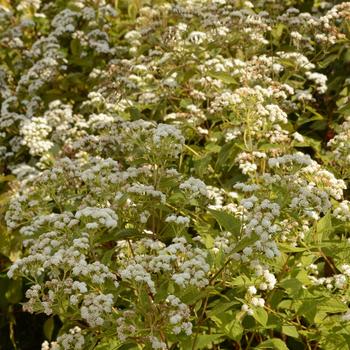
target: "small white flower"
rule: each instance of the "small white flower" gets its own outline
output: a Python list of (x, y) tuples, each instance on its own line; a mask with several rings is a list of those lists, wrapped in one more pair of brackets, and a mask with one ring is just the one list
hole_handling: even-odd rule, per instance
[(248, 289), (248, 293), (252, 295), (256, 294), (257, 292), (257, 288), (256, 290), (255, 286), (250, 286)]

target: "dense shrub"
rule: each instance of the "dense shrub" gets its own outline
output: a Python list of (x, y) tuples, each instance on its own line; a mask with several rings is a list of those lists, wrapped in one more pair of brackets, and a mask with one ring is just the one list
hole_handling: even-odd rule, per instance
[(39, 339), (42, 350), (55, 349), (310, 349), (348, 349), (350, 342), (350, 236), (350, 204), (347, 189), (350, 165), (349, 69), (350, 55), (350, 3), (221, 0), (133, 1), (28, 1), (0, 3), (0, 57), (1, 103), (0, 140), (2, 224), (0, 308), (5, 312), (2, 321), (8, 335), (3, 347), (35, 348), (22, 340), (19, 318), (14, 311), (22, 300), (24, 311), (38, 315), (45, 339)]

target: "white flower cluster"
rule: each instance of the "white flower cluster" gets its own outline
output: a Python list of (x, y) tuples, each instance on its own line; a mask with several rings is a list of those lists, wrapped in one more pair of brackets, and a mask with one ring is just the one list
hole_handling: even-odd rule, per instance
[(174, 326), (173, 330), (174, 334), (179, 334), (183, 330), (187, 336), (192, 334), (192, 323), (184, 321), (189, 317), (190, 313), (189, 307), (185, 304), (180, 301), (180, 299), (173, 295), (168, 295), (166, 301), (170, 306), (176, 308), (169, 313), (169, 320), (170, 324)]
[(350, 161), (350, 119), (348, 116), (346, 119), (340, 126), (338, 134), (333, 137), (327, 144), (331, 149), (332, 155), (336, 160), (339, 164), (345, 168), (348, 168)]
[(156, 198), (160, 198), (158, 199), (162, 202), (160, 203), (165, 203), (166, 199), (166, 196), (161, 191), (157, 190), (156, 191), (152, 185), (134, 184), (132, 184), (127, 190), (128, 193), (134, 193), (140, 195), (147, 195)]
[(100, 225), (104, 226), (108, 228), (113, 228), (117, 226), (118, 222), (118, 217), (112, 209), (108, 208), (100, 208), (84, 207), (86, 208), (76, 211), (75, 217), (80, 220), (84, 221), (90, 218), (92, 219), (92, 223), (86, 223), (86, 229), (97, 229)]
[(69, 330), (69, 333), (63, 334), (58, 337), (56, 341), (50, 343), (47, 341), (42, 342), (41, 350), (82, 350), (85, 344), (85, 339), (82, 333), (82, 331), (80, 327), (77, 326)]
[(188, 217), (182, 216), (178, 216), (174, 214), (172, 214), (168, 216), (167, 217), (165, 220), (167, 222), (172, 222), (176, 224), (181, 225), (188, 226), (190, 222), (190, 219)]
[(104, 317), (103, 319), (104, 314), (111, 313), (114, 302), (113, 301), (113, 295), (111, 294), (103, 295), (105, 294), (92, 294), (92, 293), (85, 296), (80, 310), (82, 319), (86, 320), (91, 327), (102, 326), (104, 322)]
[[(185, 140), (178, 128), (174, 126), (165, 124), (158, 124), (156, 128), (153, 133), (153, 142), (160, 148), (165, 146), (164, 142), (169, 142), (169, 139), (176, 141), (172, 143), (173, 147), (169, 147), (169, 144), (166, 145), (167, 150), (172, 153), (173, 156), (177, 157), (182, 149), (182, 145), (184, 144)], [(161, 142), (165, 139), (166, 141)]]
[(201, 195), (204, 196), (208, 196), (207, 186), (206, 186), (204, 182), (199, 179), (193, 178), (195, 177), (190, 177), (189, 179), (180, 184), (179, 188), (187, 191), (194, 197)]
[(312, 158), (308, 155), (300, 152), (292, 155), (284, 155), (280, 157), (274, 158), (270, 158), (268, 161), (269, 166), (272, 168), (278, 167), (286, 165), (289, 166), (295, 164), (303, 166), (309, 166), (309, 165), (313, 166), (317, 165), (317, 163), (311, 159)]
[(212, 251), (216, 254), (222, 251), (226, 254), (230, 253), (231, 252), (233, 248), (231, 242), (232, 233), (230, 232), (226, 232), (226, 231), (216, 237), (215, 237), (213, 246)]
[(307, 78), (312, 81), (317, 85), (317, 91), (322, 94), (323, 93), (325, 93), (327, 89), (327, 76), (324, 76), (326, 75), (315, 72), (307, 72), (306, 75)]
[(343, 200), (335, 210), (334, 208), (333, 214), (336, 218), (340, 220), (345, 222), (349, 222), (350, 220), (350, 202), (346, 200)]
[(255, 249), (258, 252), (263, 252), (266, 257), (270, 259), (280, 255), (280, 253), (275, 242), (275, 236), (281, 232), (281, 227), (276, 222), (280, 215), (280, 207), (278, 204), (265, 199), (261, 203), (255, 195), (241, 201), (241, 205), (245, 208), (247, 213), (244, 217), (244, 233), (249, 237), (253, 234), (257, 235), (258, 238), (253, 247), (247, 247), (243, 249), (243, 253), (240, 257), (243, 261), (247, 261)]
[(138, 283), (144, 283), (148, 286), (149, 290), (153, 293), (156, 293), (155, 285), (152, 279), (152, 277), (150, 273), (146, 271), (145, 267), (142, 264), (134, 262), (129, 262), (126, 268), (123, 269), (119, 271), (120, 277), (124, 280), (134, 281)]
[(30, 154), (35, 156), (42, 155), (53, 147), (53, 142), (47, 140), (47, 137), (52, 130), (51, 126), (48, 123), (47, 119), (43, 117), (35, 117), (30, 120), (23, 122), (21, 129), (21, 133), (23, 137), (22, 143), (27, 146), (30, 150)]
[[(184, 288), (190, 285), (202, 288), (208, 284), (208, 278), (209, 266), (206, 260), (206, 252), (199, 248), (195, 248), (191, 245), (187, 243), (185, 237), (174, 238), (172, 244), (165, 246), (162, 244), (156, 245), (152, 244), (152, 255), (135, 255), (128, 263), (126, 268), (119, 271), (122, 279), (138, 282), (142, 282), (146, 283), (152, 293), (155, 293), (155, 283), (152, 279), (152, 273), (170, 273), (170, 278), (178, 285)], [(141, 240), (134, 248), (139, 249), (144, 245), (149, 246), (150, 242), (146, 240)]]

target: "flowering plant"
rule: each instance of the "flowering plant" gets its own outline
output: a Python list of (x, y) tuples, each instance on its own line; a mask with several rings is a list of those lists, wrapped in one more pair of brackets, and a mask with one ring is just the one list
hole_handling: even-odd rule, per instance
[[(0, 307), (10, 309), (21, 301), (24, 288), (23, 311), (45, 315), (41, 350), (98, 349), (292, 349), (347, 349), (350, 331), (350, 259), (349, 252), (350, 204), (348, 196), (350, 134), (348, 81), (340, 77), (338, 65), (345, 70), (349, 41), (350, 3), (331, 4), (315, 2), (311, 8), (290, 7), (288, 2), (219, 0), (135, 1), (23, 1), (11, 5), (5, 1), (0, 7), (1, 83), (0, 158), (2, 175), (2, 232), (4, 244), (0, 251), (4, 257), (5, 302)], [(8, 340), (16, 347), (16, 328), (11, 320)]]

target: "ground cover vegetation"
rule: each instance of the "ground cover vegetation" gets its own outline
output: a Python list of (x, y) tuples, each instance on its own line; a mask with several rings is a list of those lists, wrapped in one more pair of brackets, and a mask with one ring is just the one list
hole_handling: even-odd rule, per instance
[(0, 239), (0, 350), (50, 350), (222, 349), (335, 350), (350, 349), (350, 206), (348, 189), (350, 174), (350, 2), (240, 0), (98, 0), (16, 1), (0, 0), (0, 194), (1, 210)]

